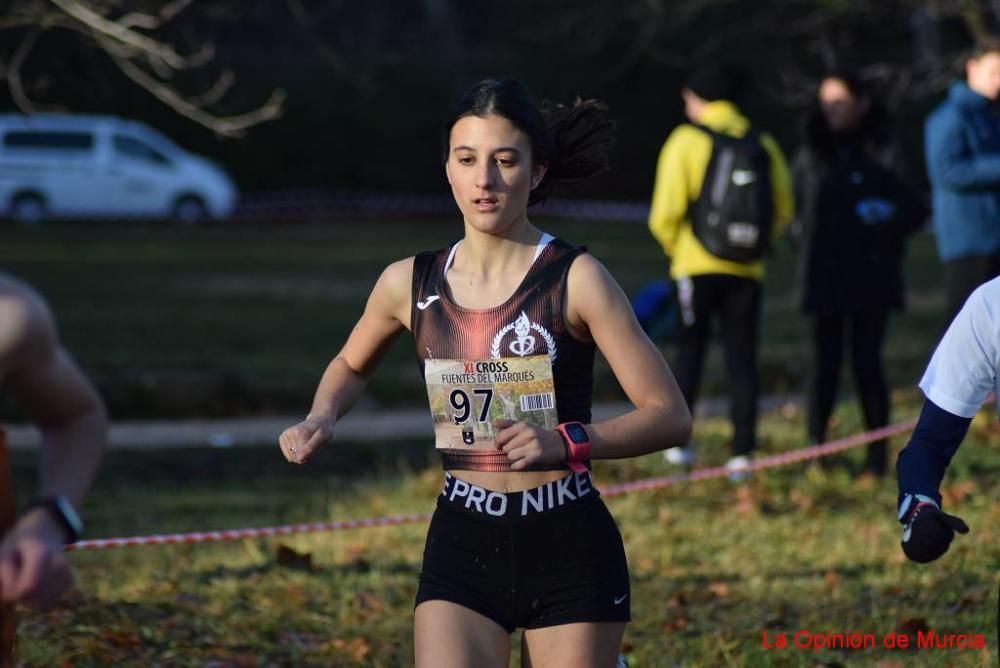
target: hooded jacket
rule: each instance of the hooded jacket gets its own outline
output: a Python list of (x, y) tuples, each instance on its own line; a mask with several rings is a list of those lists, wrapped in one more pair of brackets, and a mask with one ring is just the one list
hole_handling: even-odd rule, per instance
[(790, 235), (799, 249), (798, 275), (801, 306), (809, 312), (851, 312), (873, 309), (901, 308), (904, 304), (901, 263), (906, 238), (924, 224), (927, 209), (921, 197), (902, 180), (902, 157), (887, 116), (880, 107), (873, 106), (855, 131), (835, 133), (830, 130), (817, 108), (806, 123), (803, 140), (793, 159), (793, 179), (797, 210)]
[[(671, 278), (678, 278), (706, 274), (724, 274), (760, 280), (763, 276), (763, 261), (735, 262), (720, 259), (709, 253), (693, 234), (688, 208), (699, 196), (712, 151), (713, 139), (702, 130), (690, 124), (682, 124), (671, 133), (660, 152), (649, 219), (649, 229), (671, 260)], [(775, 139), (761, 132), (761, 142), (770, 157), (770, 170), (775, 216), (773, 234), (776, 238), (791, 221), (793, 204), (789, 171), (783, 154)], [(719, 100), (706, 103), (698, 122), (714, 131), (741, 138), (748, 130), (751, 124), (732, 102)]]

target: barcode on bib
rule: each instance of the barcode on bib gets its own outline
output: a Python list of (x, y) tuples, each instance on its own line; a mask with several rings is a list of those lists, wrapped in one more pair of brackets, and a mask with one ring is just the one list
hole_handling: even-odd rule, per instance
[(521, 411), (536, 411), (552, 409), (554, 405), (553, 393), (543, 393), (539, 394), (524, 395), (520, 397), (520, 407)]

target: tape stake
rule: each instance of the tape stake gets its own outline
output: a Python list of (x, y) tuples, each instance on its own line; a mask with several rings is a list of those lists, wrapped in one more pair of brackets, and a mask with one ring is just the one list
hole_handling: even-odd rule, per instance
[[(12, 477), (6, 438), (6, 432), (0, 427), (0, 539), (14, 526), (15, 518), (14, 499)], [(16, 620), (13, 604), (1, 604), (0, 609), (0, 668), (14, 668), (14, 649), (16, 633)]]

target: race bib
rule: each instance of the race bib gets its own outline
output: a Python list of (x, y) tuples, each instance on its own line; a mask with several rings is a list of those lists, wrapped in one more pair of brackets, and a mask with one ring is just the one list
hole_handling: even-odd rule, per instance
[(424, 373), (435, 430), (436, 448), (465, 450), (495, 447), (493, 421), (502, 419), (521, 421), (546, 429), (554, 429), (558, 424), (550, 355), (482, 360), (426, 359)]

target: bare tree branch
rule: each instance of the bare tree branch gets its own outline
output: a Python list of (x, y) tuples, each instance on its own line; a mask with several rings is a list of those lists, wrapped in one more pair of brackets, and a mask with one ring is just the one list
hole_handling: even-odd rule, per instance
[(317, 36), (313, 27), (316, 23), (315, 18), (310, 16), (308, 12), (299, 0), (286, 0), (287, 5), (303, 32), (312, 43), (323, 60), (333, 69), (339, 73), (346, 73), (348, 69), (347, 64), (337, 51), (331, 48)]
[(187, 117), (222, 136), (231, 137), (242, 137), (246, 129), (263, 122), (279, 118), (283, 112), (284, 92), (280, 89), (273, 91), (268, 101), (253, 111), (238, 115), (224, 117), (214, 116), (192, 103), (190, 99), (143, 71), (130, 60), (112, 55), (112, 59), (126, 76), (183, 116)]
[(140, 28), (148, 30), (155, 30), (171, 20), (182, 12), (194, 1), (192, 0), (174, 0), (162, 7), (156, 16), (134, 12), (125, 15), (118, 19), (117, 23), (127, 28)]
[(209, 89), (199, 95), (192, 95), (187, 98), (192, 105), (200, 108), (204, 108), (218, 103), (231, 89), (235, 82), (235, 75), (229, 70), (224, 70)]
[(652, 45), (662, 28), (667, 11), (663, 0), (643, 0), (641, 13), (638, 17), (639, 32), (624, 55), (603, 74), (603, 81), (612, 81), (620, 78), (639, 63), (645, 54), (651, 50)]
[(152, 60), (159, 60), (175, 70), (183, 69), (189, 66), (188, 60), (181, 56), (171, 47), (134, 31), (129, 28), (118, 23), (107, 19), (82, 2), (75, 0), (48, 0), (53, 4), (60, 8), (67, 14), (97, 33), (134, 48)]
[(64, 29), (77, 34), (84, 42), (105, 53), (124, 75), (178, 113), (222, 136), (236, 137), (255, 125), (281, 116), (285, 93), (274, 89), (267, 101), (258, 108), (236, 115), (218, 115), (208, 109), (220, 103), (233, 88), (236, 76), (229, 70), (223, 69), (205, 91), (189, 93), (169, 83), (178, 72), (195, 70), (211, 65), (216, 55), (215, 47), (205, 39), (188, 53), (183, 53), (160, 37), (162, 28), (194, 4), (194, 0), (169, 0), (152, 13), (133, 9), (143, 3), (127, 0), (15, 0), (0, 12), (0, 33), (15, 35), (8, 43), (16, 46), (4, 50), (8, 62), (0, 62), (0, 72), (16, 106), (26, 112), (39, 111), (43, 106), (33, 99), (23, 79), (25, 68), (34, 53), (42, 35), (54, 29)]
[(6, 76), (9, 90), (16, 105), (21, 109), (27, 112), (35, 111), (37, 107), (28, 97), (24, 89), (21, 77), (21, 70), (26, 59), (36, 44), (43, 30), (39, 28), (29, 32), (17, 47), (7, 67)]

